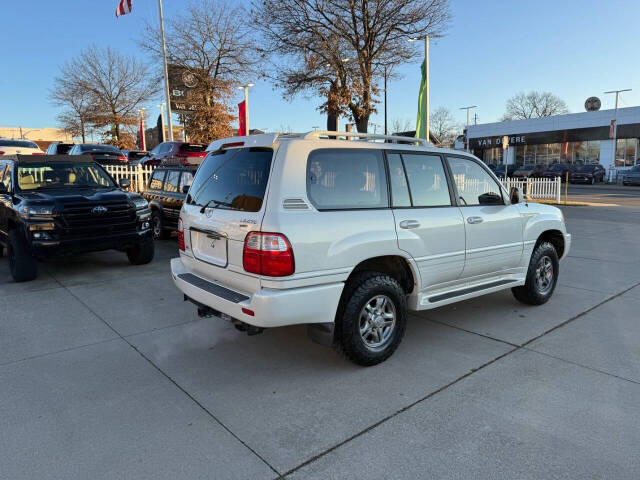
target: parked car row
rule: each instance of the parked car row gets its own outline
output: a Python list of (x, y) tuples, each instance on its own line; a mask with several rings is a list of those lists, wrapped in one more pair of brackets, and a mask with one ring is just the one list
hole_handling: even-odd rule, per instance
[(43, 155), (44, 153), (35, 142), (26, 140), (6, 139), (0, 138), (0, 155), (12, 155), (16, 154), (31, 155)]
[[(583, 164), (555, 163), (548, 166), (540, 164), (529, 164), (523, 165), (509, 164), (506, 168), (506, 176), (509, 178), (521, 179), (532, 178), (545, 178), (549, 179), (560, 178), (562, 182), (565, 182), (568, 174), (570, 183), (588, 183), (592, 184), (603, 181), (606, 173), (604, 167), (598, 164)], [(505, 178), (505, 165), (488, 164), (488, 167), (501, 179)]]
[[(46, 152), (47, 155), (91, 155), (94, 160), (103, 165), (132, 165), (157, 166), (166, 163), (179, 164), (183, 166), (198, 166), (206, 155), (206, 145), (202, 144), (177, 141), (168, 141), (161, 143), (150, 151), (138, 150), (121, 150), (112, 145), (104, 144), (74, 144), (59, 142), (55, 142), (49, 145)], [(16, 151), (15, 147), (11, 150), (7, 148), (6, 154), (27, 153), (26, 151)], [(19, 141), (26, 144), (21, 148), (27, 148), (26, 143), (37, 147), (36, 143)], [(0, 139), (0, 156), (3, 147)]]

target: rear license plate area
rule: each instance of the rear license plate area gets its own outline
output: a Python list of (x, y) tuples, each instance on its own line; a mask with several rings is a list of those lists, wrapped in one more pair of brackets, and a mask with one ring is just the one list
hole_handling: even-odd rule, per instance
[(227, 248), (227, 236), (214, 231), (206, 231), (195, 229), (190, 229), (191, 248), (196, 259), (215, 266), (224, 268), (228, 265)]

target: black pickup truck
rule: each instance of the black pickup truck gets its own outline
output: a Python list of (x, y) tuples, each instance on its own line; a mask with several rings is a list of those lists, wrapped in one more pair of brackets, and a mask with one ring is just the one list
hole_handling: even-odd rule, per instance
[(33, 280), (37, 275), (37, 259), (58, 255), (113, 249), (125, 252), (133, 265), (150, 263), (154, 255), (154, 244), (151, 226), (151, 213), (147, 201), (139, 195), (120, 190), (129, 186), (129, 180), (122, 179), (119, 186), (103, 168), (88, 156), (71, 156), (65, 155), (37, 156), (16, 155), (0, 157), (0, 254), (3, 246), (7, 248), (10, 269), (13, 279), (18, 282)]

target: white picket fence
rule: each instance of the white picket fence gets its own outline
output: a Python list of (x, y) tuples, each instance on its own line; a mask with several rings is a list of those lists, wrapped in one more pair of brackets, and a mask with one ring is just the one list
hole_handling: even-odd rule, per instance
[(560, 204), (562, 185), (560, 176), (553, 179), (546, 178), (522, 179), (509, 178), (501, 180), (508, 192), (511, 187), (517, 187), (521, 191), (524, 198), (533, 200), (538, 199), (544, 199), (553, 200)]
[(118, 182), (124, 178), (130, 179), (131, 183), (130, 191), (141, 192), (145, 190), (151, 175), (155, 167), (138, 165), (133, 166), (127, 165), (105, 165), (104, 167), (113, 178)]

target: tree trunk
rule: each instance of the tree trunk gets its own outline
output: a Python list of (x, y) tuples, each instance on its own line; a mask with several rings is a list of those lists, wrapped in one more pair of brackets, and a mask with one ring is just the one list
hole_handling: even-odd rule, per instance
[(85, 127), (84, 120), (82, 119), (80, 120), (81, 130), (82, 142), (83, 144), (86, 143), (85, 136)]
[(357, 131), (360, 133), (367, 133), (368, 129), (369, 117), (371, 116), (368, 114), (357, 118), (354, 115), (355, 124), (356, 122)]

